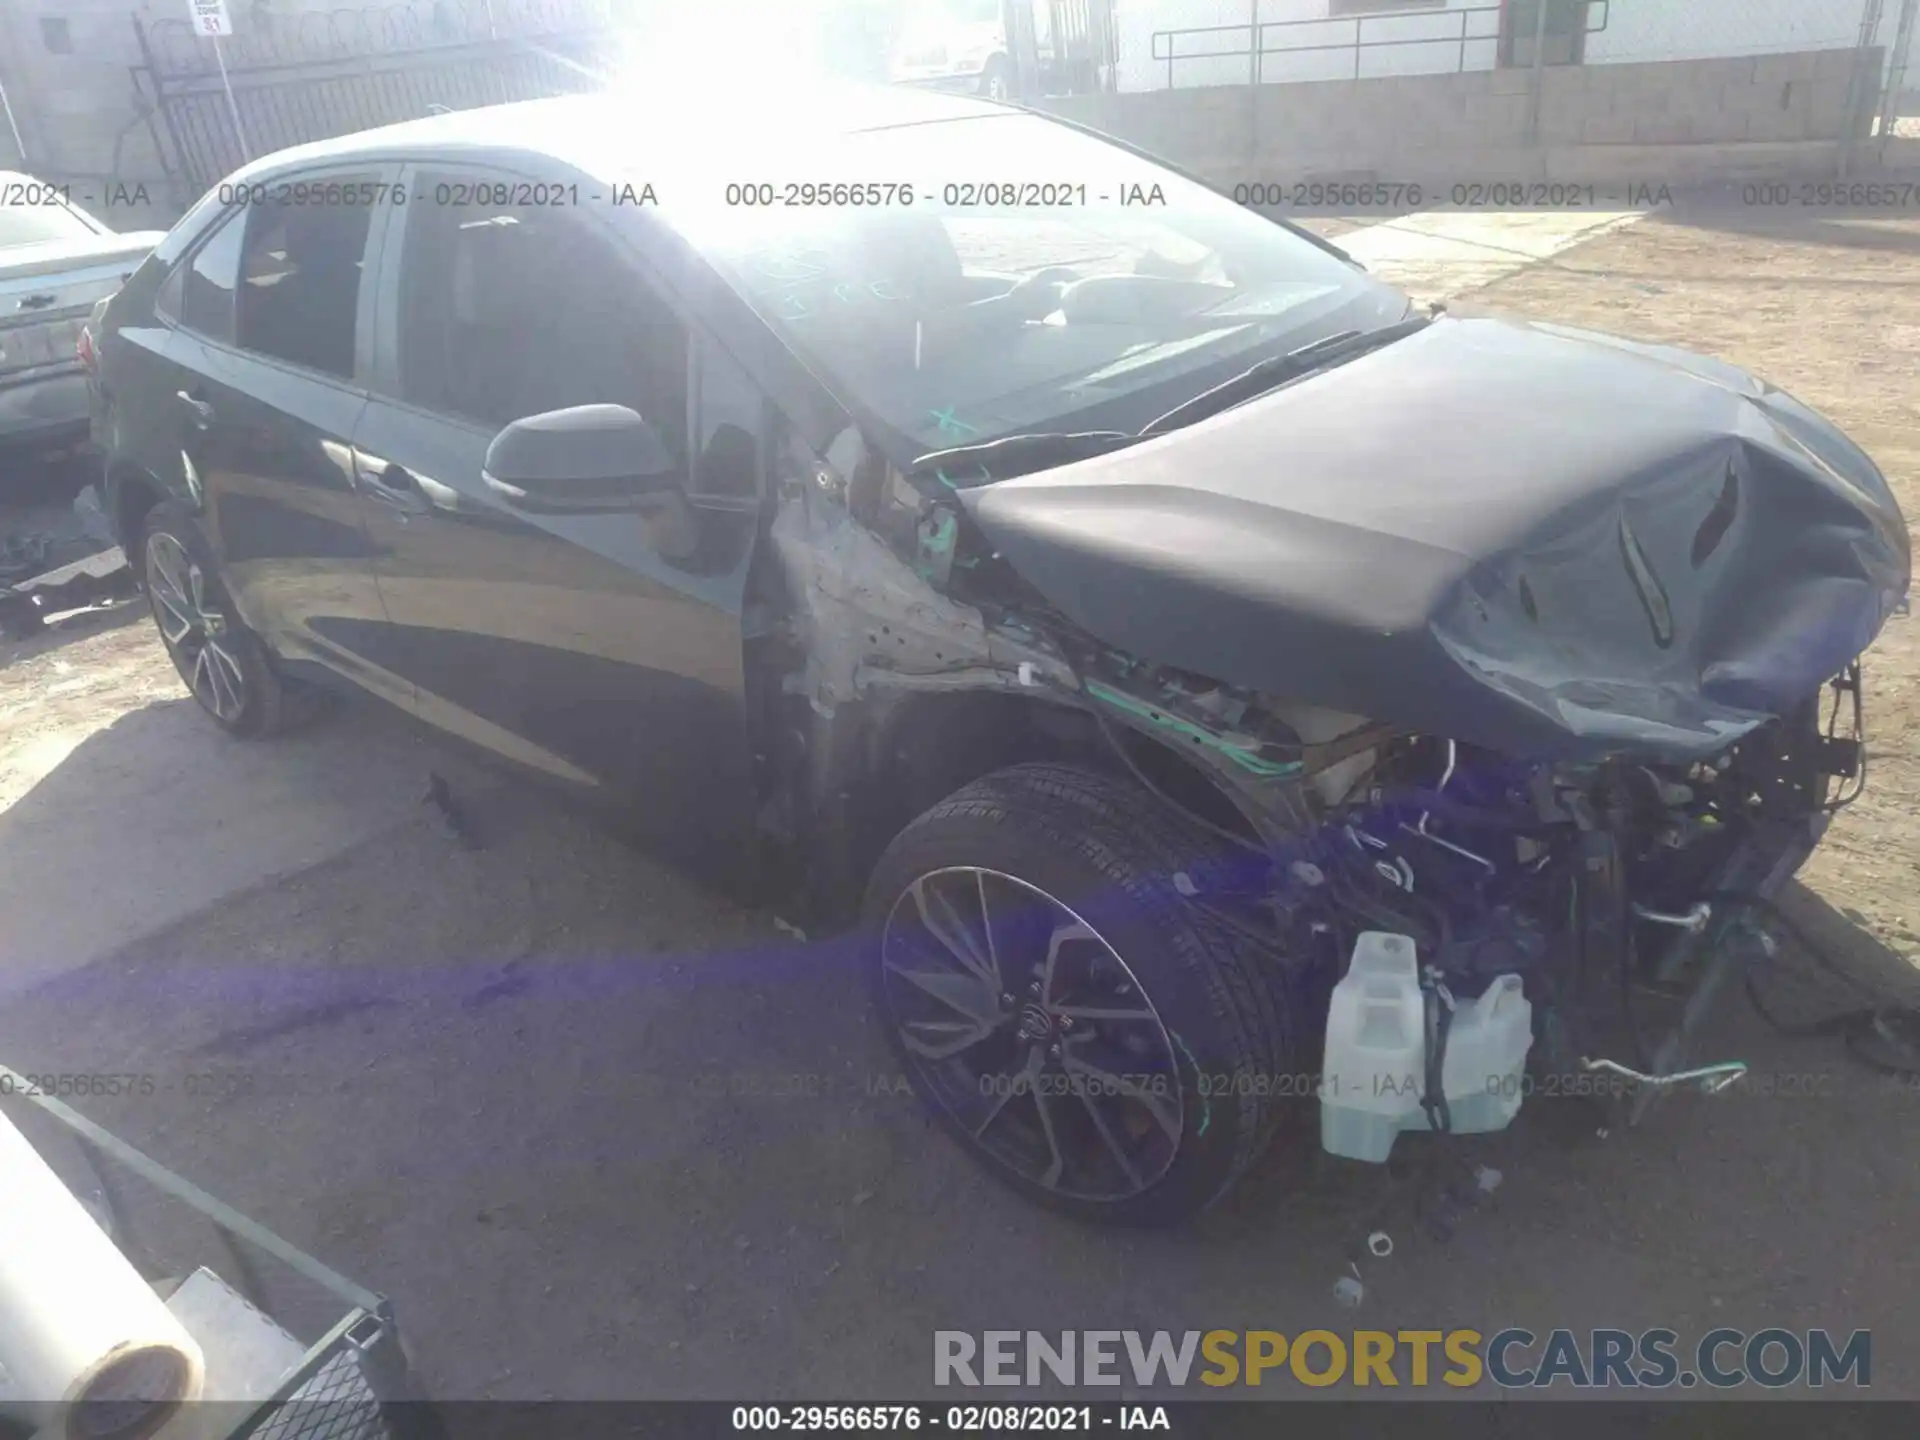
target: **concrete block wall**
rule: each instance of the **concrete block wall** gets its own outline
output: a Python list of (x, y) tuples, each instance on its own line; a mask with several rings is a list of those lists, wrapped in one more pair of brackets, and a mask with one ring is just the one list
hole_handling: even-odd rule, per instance
[[(1541, 141), (1547, 145), (1720, 143), (1837, 140), (1864, 133), (1858, 116), (1850, 127), (1846, 101), (1856, 53), (1849, 50), (1829, 50), (1790, 55), (1554, 68), (1545, 73), (1541, 113)], [(1865, 61), (1867, 73), (1878, 74), (1878, 59)]]
[[(165, 173), (137, 107), (130, 68), (142, 60), (133, 22), (137, 14), (187, 17), (185, 0), (149, 12), (125, 0), (10, 0), (0, 7), (0, 83), (4, 83), (27, 151), (26, 165), (37, 172), (67, 179), (108, 176), (116, 170), (127, 181), (156, 181)], [(64, 20), (71, 47), (65, 52), (50, 49), (42, 19)], [(244, 14), (245, 0), (229, 0), (235, 15)], [(13, 140), (8, 134), (2, 142), (10, 152)]]
[[(1543, 73), (1538, 136), (1530, 132), (1532, 71), (1505, 70), (1247, 87), (1224, 86), (1056, 99), (1042, 103), (1216, 179), (1280, 179), (1312, 174), (1368, 174), (1383, 179), (1479, 179), (1507, 173), (1493, 163), (1552, 153), (1563, 167), (1585, 154), (1604, 164), (1599, 147), (1629, 148), (1642, 162), (1665, 147), (1825, 144), (1868, 134), (1872, 86), (1856, 114), (1846, 113), (1856, 51), (1830, 50), (1784, 55), (1547, 68)], [(1880, 56), (1870, 53), (1863, 62), (1865, 74), (1878, 75)]]

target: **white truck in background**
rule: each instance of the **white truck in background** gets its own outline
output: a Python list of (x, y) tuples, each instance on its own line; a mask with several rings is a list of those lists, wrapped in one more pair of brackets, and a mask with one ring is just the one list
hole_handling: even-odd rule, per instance
[(1110, 87), (1112, 72), (1112, 0), (910, 0), (896, 32), (890, 55), (889, 77), (897, 83), (975, 94), (1002, 101), (1036, 98), (1043, 95), (1086, 93)]

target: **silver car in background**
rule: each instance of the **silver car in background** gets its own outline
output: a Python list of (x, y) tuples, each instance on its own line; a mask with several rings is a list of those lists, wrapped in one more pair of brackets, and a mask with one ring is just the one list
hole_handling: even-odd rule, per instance
[(155, 230), (118, 234), (71, 202), (67, 189), (18, 172), (0, 171), (0, 462), (0, 500), (13, 488), (23, 462), (49, 457), (86, 441), (90, 400), (79, 346), (83, 327), (94, 304), (112, 295), (163, 236)]

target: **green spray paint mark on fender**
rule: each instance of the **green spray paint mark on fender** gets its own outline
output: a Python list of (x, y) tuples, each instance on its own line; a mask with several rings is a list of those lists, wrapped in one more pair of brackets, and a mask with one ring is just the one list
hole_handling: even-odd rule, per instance
[(1171, 731), (1221, 754), (1240, 767), (1264, 778), (1279, 778), (1299, 773), (1304, 768), (1301, 762), (1269, 760), (1242, 747), (1228, 743), (1198, 725), (1185, 721), (1098, 681), (1086, 681), (1086, 691), (1097, 699), (1135, 716), (1154, 726)]

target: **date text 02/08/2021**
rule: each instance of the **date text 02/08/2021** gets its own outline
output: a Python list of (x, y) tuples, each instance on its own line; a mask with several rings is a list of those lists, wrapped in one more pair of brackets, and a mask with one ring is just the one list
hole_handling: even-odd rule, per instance
[(1590, 183), (1518, 181), (1474, 181), (1435, 184), (1412, 181), (1328, 181), (1271, 179), (1235, 183), (1230, 193), (1234, 202), (1254, 209), (1311, 211), (1334, 215), (1376, 211), (1402, 213), (1426, 210), (1648, 210), (1671, 204), (1674, 198), (1669, 185), (1638, 182), (1602, 186)]
[[(983, 180), (950, 181), (935, 185), (893, 181), (798, 181), (754, 179), (726, 182), (719, 197), (728, 208), (874, 209), (928, 204), (957, 209), (1018, 209), (1082, 207), (1099, 204), (1130, 208), (1164, 207), (1168, 202), (1162, 185), (1138, 182), (1094, 184), (1066, 179), (1045, 181)], [(417, 189), (390, 182), (365, 181), (283, 182), (224, 182), (216, 189), (220, 203), (247, 206), (304, 207), (364, 207), (430, 204), (455, 207), (540, 208), (603, 204), (615, 206), (656, 206), (662, 198), (652, 183), (625, 182), (598, 188), (571, 181), (445, 181)]]
[(808, 1432), (941, 1430), (961, 1435), (1003, 1431), (1085, 1433), (1101, 1430), (1166, 1432), (1174, 1429), (1165, 1406), (1124, 1403), (1093, 1405), (966, 1404), (942, 1407), (907, 1404), (745, 1405), (731, 1408), (730, 1428), (737, 1432), (804, 1433)]

